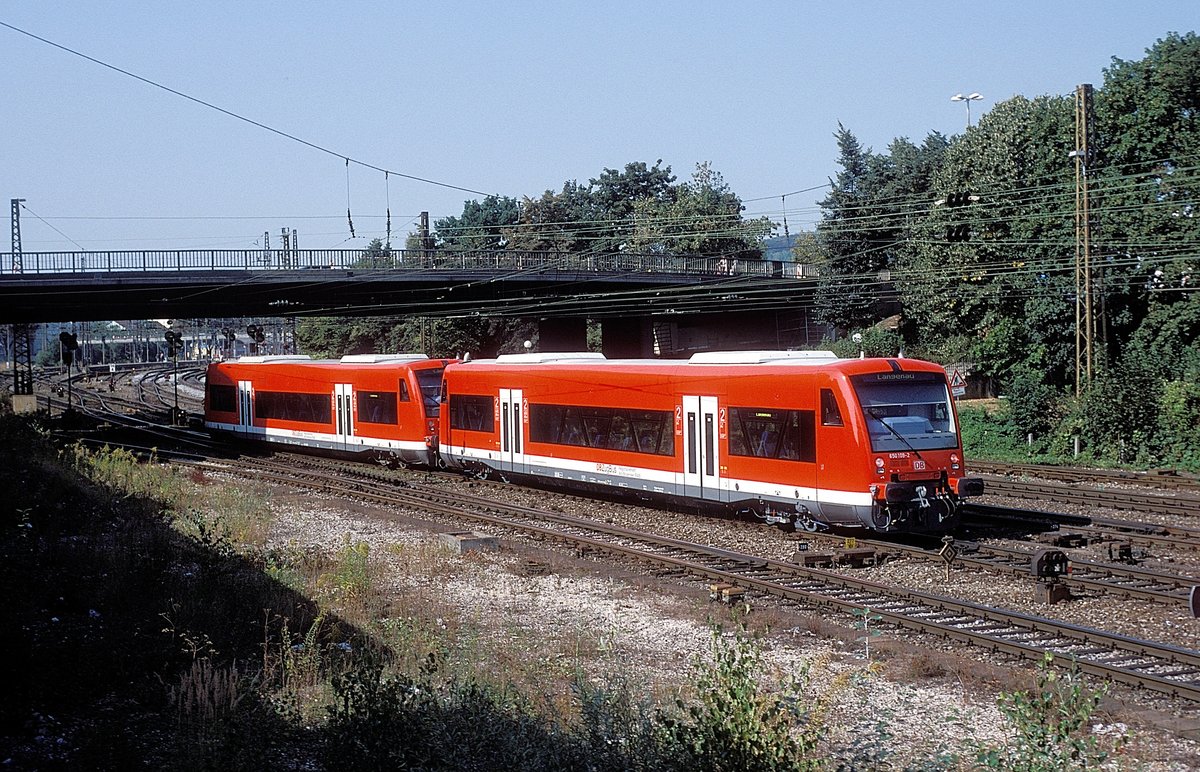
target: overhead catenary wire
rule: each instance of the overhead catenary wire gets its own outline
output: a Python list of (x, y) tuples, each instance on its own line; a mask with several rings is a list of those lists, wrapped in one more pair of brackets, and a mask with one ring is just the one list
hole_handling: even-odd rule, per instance
[(483, 191), (392, 170), (350, 157), (341, 153), (222, 107), (114, 65), (0, 20), (1, 26), (50, 46), (177, 96), (228, 116), (334, 157), (346, 159), (347, 164), (351, 163), (380, 172), (390, 172), (390, 174), (417, 182), (484, 196), (491, 195)]
[[(859, 223), (863, 232), (893, 228), (888, 219), (919, 215), (928, 212), (932, 204), (927, 193), (885, 198), (873, 198), (856, 205), (842, 206), (836, 211), (838, 222), (847, 225)], [(980, 190), (989, 204), (998, 203), (1044, 209), (1053, 193), (1066, 209), (1073, 205), (1072, 182), (1065, 173), (1059, 180), (998, 191)], [(1094, 194), (1100, 198), (1136, 189), (1140, 185), (1154, 184), (1167, 162), (1161, 159), (1131, 164), (1116, 170), (1118, 174), (1098, 179)], [(525, 230), (541, 230), (557, 225), (571, 229), (574, 241), (584, 241), (608, 237), (607, 230), (619, 226), (630, 227), (631, 220), (622, 221), (606, 218), (555, 223), (546, 221), (509, 223), (499, 227), (514, 232)], [(85, 217), (66, 216), (43, 219), (133, 220), (138, 219), (216, 220), (265, 219), (261, 217), (215, 217), (211, 216), (181, 217)], [(1197, 166), (1186, 165), (1196, 157), (1178, 157), (1171, 164), (1170, 178), (1175, 184), (1193, 182)], [(643, 218), (643, 225), (664, 227), (684, 223), (680, 218)], [(471, 231), (475, 226), (456, 227), (444, 222), (437, 232), (444, 235)], [(657, 233), (656, 238), (668, 240), (694, 235), (686, 230), (676, 233)], [(814, 210), (805, 209), (789, 210), (785, 208), (780, 212), (771, 211), (756, 213), (769, 216)], [(329, 219), (326, 215), (316, 216), (287, 215), (287, 219)], [(1092, 210), (1098, 215), (1115, 210), (1098, 203)], [(1061, 217), (1062, 212), (1047, 211), (1040, 216), (1046, 219)], [(694, 220), (705, 221), (706, 229), (712, 231), (712, 215)], [(1164, 198), (1150, 206), (1171, 206), (1171, 200)], [(881, 214), (879, 208), (891, 204), (897, 208)], [(730, 213), (725, 218), (738, 223), (739, 215)]]
[[(190, 100), (204, 106), (323, 152), (344, 158), (348, 167), (351, 162), (381, 171), (386, 175), (391, 174), (423, 182), (481, 195), (489, 195), (480, 191), (393, 171), (349, 158), (345, 155), (315, 144), (192, 96), (54, 42), (4, 22), (0, 22), (2, 26), (56, 48), (173, 94)], [(787, 196), (831, 186), (831, 182), (820, 185), (804, 188), (782, 195), (785, 236), (788, 230), (786, 202)], [(667, 242), (685, 238), (698, 232), (685, 233), (656, 234), (656, 238)], [(355, 235), (348, 199), (347, 217), (353, 239)], [(771, 199), (773, 195), (759, 198), (746, 199), (743, 203)], [(1173, 175), (1181, 170), (1177, 165), (1169, 170)], [(576, 240), (586, 240), (587, 236), (573, 235)], [(737, 235), (738, 230), (730, 230), (725, 235)], [(390, 204), (388, 218), (390, 225)], [(1147, 163), (1164, 163), (1160, 161)], [(390, 235), (390, 227), (386, 230)]]
[(22, 201), (20, 204), (21, 209), (27, 212), (35, 218), (53, 230), (82, 251), (86, 251), (83, 246), (59, 229), (34, 212)]

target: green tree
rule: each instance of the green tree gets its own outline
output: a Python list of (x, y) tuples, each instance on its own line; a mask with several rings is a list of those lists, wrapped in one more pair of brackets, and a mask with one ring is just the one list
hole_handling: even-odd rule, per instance
[(799, 266), (804, 266), (805, 275), (812, 275), (810, 272), (827, 261), (828, 257), (815, 231), (803, 231), (795, 235), (791, 251), (791, 260)]
[(741, 259), (760, 259), (762, 254), (762, 240), (773, 232), (774, 224), (766, 217), (747, 220), (742, 217), (743, 206), (739, 198), (709, 162), (698, 163), (691, 179), (678, 187), (673, 198), (641, 198), (634, 205), (635, 228), (630, 243), (634, 251), (661, 254), (711, 256)]
[(337, 358), (350, 354), (421, 352), (433, 357), (457, 358), (466, 353), (476, 358), (494, 356), (498, 353), (516, 353), (523, 350), (521, 343), (528, 339), (536, 339), (536, 323), (516, 318), (476, 316), (448, 319), (413, 317), (325, 317), (302, 319), (297, 323), (296, 334), (302, 352), (318, 358)]
[(595, 231), (604, 216), (593, 200), (589, 187), (572, 180), (565, 182), (560, 192), (546, 191), (537, 199), (524, 198), (517, 223), (507, 230), (510, 248), (534, 251), (584, 252), (592, 250)]
[(676, 199), (679, 189), (670, 166), (662, 167), (662, 160), (658, 159), (652, 167), (641, 161), (626, 164), (623, 171), (605, 168), (599, 177), (590, 180), (590, 188), (594, 203), (602, 214), (604, 222), (596, 224), (595, 235), (596, 251), (617, 252), (633, 232), (635, 209), (644, 202), (651, 202), (659, 206), (667, 206)]
[(634, 205), (639, 201), (650, 199), (662, 202), (668, 202), (676, 197), (676, 178), (670, 166), (662, 167), (662, 159), (658, 159), (652, 167), (641, 161), (626, 164), (623, 171), (605, 168), (599, 177), (589, 180), (595, 203), (615, 220), (627, 218), (633, 213)]
[(868, 205), (875, 187), (871, 169), (878, 165), (869, 149), (864, 150), (854, 134), (840, 123), (836, 134), (841, 170), (831, 184), (831, 191), (819, 205), (824, 211), (817, 232), (826, 260), (820, 267), (820, 277), (815, 301), (818, 318), (824, 323), (841, 330), (864, 326), (874, 321), (875, 285), (877, 271), (882, 264), (868, 218)]
[(457, 250), (494, 250), (506, 248), (508, 241), (506, 231), (518, 223), (520, 216), (520, 204), (516, 199), (505, 196), (489, 195), (481, 201), (469, 200), (464, 202), (462, 214), (457, 217), (452, 216), (435, 220), (434, 228), (439, 248)]
[(382, 323), (376, 318), (314, 317), (298, 319), (295, 332), (300, 351), (316, 358), (337, 358), (348, 354), (379, 353), (386, 350), (380, 347)]
[(378, 268), (394, 268), (392, 247), (385, 245), (381, 239), (375, 238), (367, 246), (353, 264), (357, 268), (363, 269)]
[[(1043, 97), (1033, 100), (1016, 97), (996, 105), (973, 129), (948, 147), (940, 169), (932, 177), (933, 188), (923, 216), (911, 225), (910, 244), (900, 267), (900, 290), (908, 323), (921, 331), (923, 345), (934, 352), (964, 336), (972, 340), (984, 339), (1006, 319), (1029, 316), (1047, 320), (1072, 318), (1073, 297), (1063, 297), (1074, 268), (1073, 171), (1067, 160), (1073, 141), (1072, 103), (1065, 98)], [(1055, 379), (1062, 379), (1073, 356), (1073, 336), (1064, 336), (1060, 324), (1038, 328), (1022, 325), (1022, 338), (1010, 344), (1037, 352)]]
[(1171, 34), (1155, 43), (1140, 61), (1126, 61), (1114, 58), (1095, 97), (1096, 151), (1092, 160), (1094, 234), (1096, 265), (1102, 285), (1103, 306), (1111, 353), (1115, 354), (1143, 322), (1153, 290), (1155, 304), (1184, 303), (1186, 294), (1200, 284), (1200, 258), (1196, 257), (1200, 233), (1200, 181), (1196, 164), (1200, 152), (1200, 40), (1195, 33)]

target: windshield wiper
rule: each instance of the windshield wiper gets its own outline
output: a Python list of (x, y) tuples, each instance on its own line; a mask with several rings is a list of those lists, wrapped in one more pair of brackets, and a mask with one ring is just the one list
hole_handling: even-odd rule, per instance
[(905, 437), (889, 424), (872, 408), (865, 408), (867, 413), (881, 424), (892, 434), (898, 439), (910, 450), (915, 454), (918, 459), (924, 460), (919, 452)]

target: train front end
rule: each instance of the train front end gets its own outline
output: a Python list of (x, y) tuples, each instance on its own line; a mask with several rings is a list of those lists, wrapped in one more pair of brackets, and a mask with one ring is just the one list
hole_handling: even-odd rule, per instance
[(966, 476), (957, 416), (944, 371), (935, 365), (907, 360), (889, 360), (889, 371), (852, 374), (848, 377), (858, 404), (872, 482), (869, 487), (873, 498), (868, 527), (881, 532), (940, 533), (956, 527), (963, 499), (983, 494), (983, 480)]

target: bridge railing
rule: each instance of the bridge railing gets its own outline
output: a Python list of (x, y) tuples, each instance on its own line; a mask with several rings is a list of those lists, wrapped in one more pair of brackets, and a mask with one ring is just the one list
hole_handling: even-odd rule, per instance
[[(359, 250), (305, 250), (257, 249), (249, 250), (160, 250), (72, 252), (22, 252), (22, 273), (35, 274), (242, 270), (247, 271), (335, 270), (360, 271), (436, 271), (473, 270), (540, 273), (551, 272), (625, 272), (707, 276), (747, 275), (798, 278), (807, 274), (800, 265), (773, 261), (619, 253), (594, 255), (574, 253), (500, 250), (496, 251), (395, 250), (382, 254), (372, 254)], [(0, 274), (14, 274), (13, 253), (0, 253)]]

